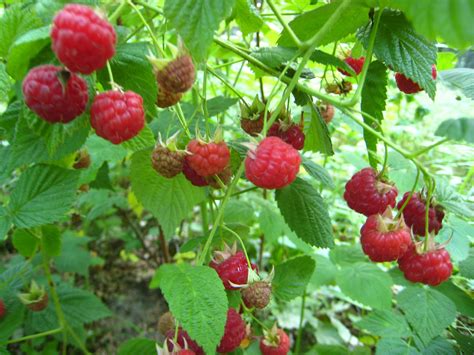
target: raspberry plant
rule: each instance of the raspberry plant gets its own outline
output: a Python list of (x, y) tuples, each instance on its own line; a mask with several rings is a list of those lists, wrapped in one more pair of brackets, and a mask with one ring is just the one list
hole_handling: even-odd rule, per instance
[(472, 54), (474, 5), (469, 1), (354, 0), (157, 0), (83, 1), (79, 4), (37, 0), (26, 2), (7, 1), (0, 5), (0, 262), (0, 353), (7, 353), (232, 354), (444, 353), (473, 353), (473, 175), (472, 156), (474, 139)]

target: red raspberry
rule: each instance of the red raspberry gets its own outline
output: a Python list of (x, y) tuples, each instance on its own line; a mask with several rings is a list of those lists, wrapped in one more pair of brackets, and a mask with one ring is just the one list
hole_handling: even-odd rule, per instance
[(176, 354), (179, 355), (195, 355), (197, 354), (193, 351), (188, 349), (182, 349)]
[(195, 68), (192, 59), (189, 55), (181, 55), (168, 63), (163, 69), (157, 71), (157, 80), (161, 88), (162, 88), (166, 91), (174, 93), (183, 93), (189, 90), (192, 86), (195, 80)]
[(24, 79), (22, 87), (24, 97), (27, 106), (39, 116), (45, 120), (52, 123), (68, 123), (85, 111), (88, 99), (88, 94), (86, 81), (77, 75), (61, 68), (51, 65), (43, 65), (32, 69)]
[(388, 206), (394, 207), (396, 203), (396, 199), (398, 192), (396, 188), (392, 185), (387, 183), (379, 178), (375, 170), (369, 167), (363, 169), (355, 174), (346, 184), (345, 189), (344, 198), (351, 209), (366, 216), (382, 213), (386, 210)]
[(321, 116), (326, 123), (327, 124), (329, 124), (332, 120), (334, 116), (335, 112), (334, 106), (330, 104), (325, 104), (320, 107)]
[(158, 173), (167, 178), (172, 178), (182, 172), (186, 152), (177, 150), (172, 150), (162, 145), (158, 144), (154, 149), (152, 153), (152, 166)]
[[(418, 84), (401, 73), (396, 73), (395, 76), (396, 82), (399, 89), (401, 91), (407, 94), (412, 94), (417, 93), (424, 90), (418, 85)], [(432, 77), (434, 81), (437, 77), (437, 73), (436, 66), (432, 64)]]
[(240, 344), (246, 336), (246, 325), (240, 314), (234, 309), (230, 308), (227, 313), (227, 319), (224, 334), (217, 349), (218, 352), (222, 353), (226, 353), (231, 352), (238, 348)]
[(364, 253), (374, 262), (385, 262), (397, 260), (405, 254), (412, 244), (411, 234), (409, 229), (405, 224), (402, 217), (400, 220), (393, 220), (390, 209), (388, 213), (373, 215), (368, 217), (366, 222), (361, 229), (361, 243)]
[(258, 136), (258, 135), (262, 130), (264, 126), (264, 112), (262, 112), (258, 117), (257, 119), (253, 119), (247, 118), (242, 117), (240, 123), (242, 129), (247, 133), (252, 136)]
[(106, 62), (115, 55), (116, 34), (114, 29), (110, 23), (101, 17), (89, 7), (77, 4), (68, 4), (54, 18), (51, 32), (52, 44), (52, 48), (60, 61), (71, 71), (85, 74), (89, 74), (105, 66)]
[[(412, 197), (404, 209), (403, 214), (406, 224), (411, 227), (414, 234), (421, 236), (425, 236), (426, 208), (426, 202), (419, 193), (414, 193)], [(444, 217), (444, 213), (440, 206), (435, 206), (430, 203), (429, 212), (429, 233), (434, 232), (436, 235), (442, 227), (442, 221)], [(398, 203), (397, 208), (400, 210), (410, 193), (408, 192), (404, 194), (404, 195), (402, 200)]]
[(300, 150), (304, 147), (305, 136), (300, 126), (295, 124), (286, 125), (279, 120), (272, 125), (268, 131), (267, 135), (268, 137), (273, 136), (278, 137), (286, 143), (292, 145), (295, 149)]
[(301, 158), (297, 150), (277, 137), (268, 137), (263, 139), (255, 150), (249, 150), (245, 162), (246, 173), (247, 179), (259, 187), (270, 189), (277, 189), (282, 188), (292, 183), (295, 179), (298, 173), (301, 162)]
[(210, 262), (209, 266), (215, 270), (222, 281), (226, 290), (234, 290), (239, 288), (231, 286), (231, 283), (237, 285), (243, 285), (247, 283), (248, 275), (248, 264), (245, 256), (242, 251), (235, 252), (235, 246), (233, 251), (227, 245), (225, 251), (218, 251), (214, 253), (214, 259)]
[(6, 307), (3, 300), (1, 298), (0, 300), (0, 319), (1, 319), (5, 316), (6, 312)]
[(191, 153), (187, 158), (187, 160), (191, 168), (195, 170), (201, 177), (206, 177), (218, 174), (226, 168), (230, 159), (230, 152), (225, 142), (214, 143), (216, 142), (205, 143), (197, 140), (193, 140), (188, 143), (187, 151)]
[(260, 349), (263, 355), (285, 355), (289, 352), (290, 348), (290, 340), (287, 334), (282, 329), (278, 329), (275, 327), (271, 331), (266, 334), (264, 338), (260, 342)]
[[(203, 349), (195, 341), (191, 339), (187, 332), (181, 328), (178, 329), (178, 334), (176, 343), (182, 348), (186, 348), (192, 351), (197, 355), (204, 355)], [(173, 340), (175, 335), (175, 329), (168, 331), (166, 335), (165, 343), (170, 352), (172, 352), (174, 348)]]
[(271, 296), (272, 292), (272, 287), (270, 283), (262, 280), (252, 283), (247, 287), (242, 289), (241, 292), (242, 298), (247, 308), (254, 308), (262, 309), (266, 307), (270, 301)]
[(413, 245), (407, 252), (405, 255), (398, 260), (398, 264), (406, 279), (412, 282), (418, 282), (429, 285), (435, 286), (447, 280), (451, 275), (453, 267), (451, 263), (449, 253), (443, 248), (433, 250), (419, 254), (417, 251), (416, 246)]
[(158, 107), (162, 108), (166, 108), (174, 105), (180, 101), (182, 97), (183, 93), (175, 93), (167, 91), (160, 87), (159, 88), (158, 93), (157, 100), (156, 102)]
[(115, 90), (111, 90), (100, 94), (95, 97), (91, 109), (91, 126), (95, 129), (97, 134), (115, 144), (119, 144), (136, 136), (143, 128), (145, 124), (145, 116), (143, 106), (143, 100), (141, 96), (131, 91), (122, 92)]
[(193, 169), (191, 167), (189, 164), (189, 157), (187, 156), (184, 161), (183, 168), (183, 173), (187, 180), (191, 182), (194, 186), (202, 187), (210, 185), (209, 184), (207, 180), (207, 179), (201, 176)]
[[(348, 57), (343, 61), (347, 64), (353, 69), (356, 74), (357, 75), (361, 73), (365, 61), (365, 57), (356, 58)], [(343, 74), (347, 76), (351, 76), (351, 74), (345, 70), (341, 68), (338, 68), (338, 71)]]

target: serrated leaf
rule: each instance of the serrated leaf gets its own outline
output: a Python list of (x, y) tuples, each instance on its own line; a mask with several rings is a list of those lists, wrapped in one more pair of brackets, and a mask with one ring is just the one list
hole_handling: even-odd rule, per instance
[(449, 87), (453, 89), (460, 90), (464, 95), (474, 101), (474, 69), (470, 68), (455, 68), (457, 69), (444, 70), (439, 73), (440, 79)]
[(255, 217), (253, 206), (248, 202), (241, 200), (230, 200), (227, 204), (224, 211), (224, 221), (225, 223), (249, 225), (251, 224)]
[(190, 336), (194, 340), (203, 347), (205, 353), (213, 354), (223, 335), (227, 316), (228, 302), (223, 284), (214, 269), (206, 266), (192, 266), (188, 264), (164, 264), (158, 270), (155, 276), (159, 281), (159, 286), (169, 306), (171, 312)]
[(405, 319), (402, 315), (391, 310), (375, 310), (355, 324), (358, 327), (368, 331), (371, 334), (383, 337), (407, 337), (411, 335), (410, 329)]
[(251, 54), (252, 56), (266, 65), (272, 68), (278, 68), (283, 64), (288, 62), (295, 56), (297, 52), (294, 48), (284, 47), (261, 47), (253, 50)]
[[(316, 43), (316, 47), (336, 41), (356, 31), (361, 26), (368, 22), (369, 18), (369, 8), (365, 6), (362, 2), (356, 2), (347, 7), (343, 13), (339, 16), (328, 32)], [(339, 0), (320, 7), (312, 11), (306, 12), (292, 20), (289, 24), (300, 40), (304, 41), (308, 40), (316, 34), (337, 9), (343, 1)], [(295, 46), (291, 38), (286, 31), (283, 31), (278, 43), (280, 46)]]
[[(433, 100), (436, 92), (436, 84), (432, 77), (432, 65), (436, 63), (437, 50), (435, 44), (418, 34), (414, 30), (403, 14), (399, 12), (390, 10), (385, 10), (382, 15), (376, 36), (374, 48), (374, 52), (378, 59), (382, 61), (395, 72), (400, 72), (420, 85), (428, 94)], [(359, 34), (364, 45), (367, 49), (368, 41), (372, 26), (368, 24)]]
[[(6, 311), (5, 315), (0, 319), (0, 342), (3, 342), (9, 339), (22, 324), (24, 319), (25, 311), (25, 307), (19, 300), (16, 294), (11, 290), (7, 290), (0, 293), (0, 299), (2, 299), (4, 303)], [(6, 354), (10, 354), (8, 351)]]
[(423, 349), (422, 354), (427, 355), (453, 355), (457, 354), (457, 353), (452, 343), (450, 342), (446, 339), (442, 337), (437, 337), (430, 342), (427, 347)]
[(22, 287), (30, 281), (32, 274), (32, 268), (30, 263), (22, 261), (13, 264), (12, 262), (7, 269), (0, 274), (0, 291), (6, 290), (16, 291)]
[(40, 242), (40, 239), (36, 237), (27, 230), (23, 229), (16, 229), (12, 236), (12, 242), (15, 248), (20, 254), (26, 258), (31, 257), (38, 246)]
[(61, 250), (61, 233), (58, 227), (51, 225), (42, 226), (41, 230), (42, 234), (42, 250), (47, 256), (51, 257), (58, 256)]
[[(8, 94), (10, 90), (12, 84), (8, 74), (7, 74), (5, 65), (2, 63), (0, 63), (0, 114), (4, 112), (6, 105), (8, 101)], [(0, 123), (0, 128), (4, 125)], [(4, 104), (5, 104), (4, 108), (2, 108), (3, 103)], [(2, 119), (3, 121), (3, 116)]]
[(460, 273), (463, 276), (467, 278), (474, 279), (474, 248), (470, 248), (468, 258), (463, 261), (459, 263), (459, 267)]
[(433, 338), (438, 335), (456, 319), (456, 308), (453, 302), (448, 298), (439, 292), (431, 288), (412, 287), (405, 288), (402, 292), (397, 295), (398, 306), (403, 310), (408, 321), (417, 333), (421, 340), (426, 344)]
[(325, 186), (331, 189), (334, 189), (335, 187), (334, 183), (332, 179), (327, 170), (323, 167), (306, 158), (303, 158), (302, 164), (308, 174), (314, 178), (318, 180)]
[(447, 281), (434, 288), (452, 300), (454, 303), (458, 312), (468, 317), (474, 318), (474, 302), (473, 298), (460, 288), (456, 286), (450, 281)]
[[(375, 122), (364, 115), (363, 118), (364, 122), (377, 131), (381, 131), (379, 124), (384, 120), (383, 113), (387, 96), (387, 68), (381, 61), (375, 61), (370, 63), (365, 83), (361, 95), (361, 110), (370, 115), (377, 121)], [(375, 156), (377, 152), (377, 144), (378, 140), (376, 136), (364, 128), (364, 138), (368, 152), (368, 156), (370, 164), (373, 168), (377, 168), (377, 160)]]
[(472, 25), (472, 20), (474, 17), (474, 2), (467, 0), (450, 1), (440, 0), (419, 0), (415, 1), (405, 0), (392, 0), (390, 5), (396, 8), (401, 9), (411, 21), (417, 31), (432, 40), (437, 40), (437, 36), (441, 38), (448, 44), (458, 48), (462, 48), (470, 46), (474, 44), (474, 29)]
[(437, 129), (434, 135), (445, 137), (457, 141), (465, 141), (469, 143), (474, 143), (474, 118), (460, 118), (458, 119), (449, 119), (441, 123)]
[(332, 249), (329, 253), (330, 260), (336, 264), (342, 266), (349, 266), (355, 263), (360, 262), (367, 262), (368, 258), (364, 254), (359, 246), (339, 245)]
[(205, 199), (204, 189), (193, 186), (182, 174), (177, 176), (172, 179), (168, 179), (161, 176), (153, 169), (151, 162), (151, 150), (145, 150), (135, 153), (132, 158), (131, 173), (131, 180), (132, 188), (137, 198), (158, 220), (166, 237), (170, 238), (179, 224), (192, 210), (193, 206), (199, 203)]
[(356, 301), (376, 309), (388, 309), (391, 307), (392, 295), (391, 291), (392, 281), (390, 276), (375, 265), (362, 262), (360, 262), (346, 266), (338, 270), (336, 277), (336, 281), (344, 294)]
[(316, 267), (316, 263), (315, 260), (308, 256), (301, 256), (285, 261), (284, 263), (280, 264), (275, 267), (275, 275), (272, 284), (272, 293), (278, 298), (284, 301), (289, 301), (299, 296), (303, 295)]
[(86, 237), (77, 236), (71, 232), (66, 232), (63, 236), (63, 240), (60, 254), (55, 259), (55, 265), (59, 272), (71, 272), (86, 276), (88, 275), (88, 269), (92, 262), (91, 255), (87, 249), (87, 244), (90, 240), (90, 238)]
[(376, 355), (383, 355), (387, 354), (394, 355), (418, 355), (421, 353), (414, 347), (413, 347), (400, 338), (394, 337), (387, 337), (382, 339), (377, 343), (376, 350)]
[(210, 117), (215, 116), (226, 111), (238, 102), (238, 99), (221, 96), (217, 96), (212, 98), (207, 101), (207, 108), (209, 116)]
[(329, 156), (334, 155), (332, 144), (328, 128), (326, 124), (313, 103), (311, 103), (311, 121), (309, 126), (306, 132), (304, 151), (321, 152), (321, 153)]
[(299, 238), (311, 245), (324, 248), (331, 247), (334, 245), (331, 222), (326, 205), (320, 195), (310, 183), (298, 178), (292, 184), (282, 189), (276, 190), (275, 196), (279, 208), (284, 218), (290, 229), (294, 231)]
[(349, 65), (342, 60), (328, 53), (324, 52), (320, 50), (315, 50), (312, 54), (310, 58), (311, 61), (314, 61), (324, 65), (331, 65), (335, 67), (345, 69), (343, 70), (349, 71), (353, 70)]
[(4, 239), (4, 238), (7, 234), (12, 224), (11, 217), (8, 212), (4, 207), (0, 206), (0, 239)]
[(236, 0), (233, 14), (235, 15), (235, 19), (241, 30), (244, 36), (245, 36), (251, 33), (258, 32), (262, 26), (264, 22), (258, 11), (255, 7), (251, 0)]
[(135, 338), (133, 339), (128, 339), (125, 343), (121, 344), (118, 350), (118, 355), (134, 355), (138, 354), (143, 355), (156, 355), (157, 353), (156, 346), (156, 342), (152, 340), (144, 338)]
[(139, 134), (131, 139), (122, 143), (122, 146), (131, 151), (134, 152), (154, 147), (155, 143), (155, 139), (153, 133), (147, 124), (142, 130), (141, 130)]
[(69, 209), (75, 197), (76, 186), (78, 178), (78, 172), (61, 168), (55, 166), (37, 165), (27, 170), (21, 175), (19, 180), (13, 189), (8, 207), (13, 223), (20, 228), (27, 228), (54, 222), (61, 218)]
[(200, 61), (206, 58), (208, 49), (212, 42), (214, 33), (218, 28), (221, 21), (231, 13), (235, 0), (166, 0), (164, 6), (164, 13), (166, 17), (177, 31), (196, 60)]

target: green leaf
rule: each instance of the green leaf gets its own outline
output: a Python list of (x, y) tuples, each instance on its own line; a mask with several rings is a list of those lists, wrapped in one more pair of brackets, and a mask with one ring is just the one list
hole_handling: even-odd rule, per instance
[(329, 156), (334, 155), (332, 144), (328, 128), (326, 124), (321, 116), (319, 112), (315, 107), (313, 103), (311, 103), (311, 121), (309, 126), (306, 132), (306, 136), (305, 140), (304, 151), (321, 152), (321, 153)]
[(276, 200), (279, 208), (284, 218), (290, 229), (294, 231), (299, 238), (311, 245), (325, 248), (334, 246), (331, 222), (328, 212), (327, 207), (319, 193), (315, 190), (313, 186), (301, 178), (297, 178), (292, 184), (282, 189), (276, 190)]
[(247, 225), (251, 225), (251, 224), (255, 217), (253, 206), (248, 202), (240, 200), (230, 200), (226, 206), (224, 212), (224, 223), (231, 223)]
[(467, 278), (474, 279), (474, 248), (470, 248), (469, 253), (469, 255), (467, 259), (459, 263), (459, 270), (461, 275)]
[(453, 344), (446, 339), (441, 337), (437, 337), (431, 341), (425, 349), (423, 349), (422, 354), (427, 355), (455, 355), (456, 353)]
[(155, 276), (159, 281), (160, 288), (169, 306), (170, 310), (176, 319), (188, 333), (190, 337), (203, 347), (205, 353), (213, 354), (223, 335), (227, 316), (228, 303), (223, 284), (214, 269), (206, 266), (192, 266), (188, 264), (166, 264), (159, 268)]
[(2, 63), (0, 63), (0, 114), (4, 112), (6, 105), (3, 109), (1, 105), (9, 103), (8, 102), (8, 96), (10, 89), (12, 85), (11, 80), (8, 75), (6, 71), (5, 65)]
[(22, 261), (19, 261), (15, 263), (11, 262), (7, 269), (0, 274), (0, 291), (8, 290), (13, 291), (17, 291), (26, 284), (30, 282), (32, 275), (32, 268), (30, 263)]
[(334, 190), (335, 186), (331, 176), (329, 174), (327, 170), (323, 167), (306, 158), (303, 158), (302, 164), (308, 174), (322, 183), (322, 185), (327, 187)]
[(58, 256), (61, 250), (61, 233), (58, 227), (52, 225), (48, 225), (41, 228), (42, 232), (42, 250), (47, 256), (51, 257)]
[(252, 56), (266, 65), (272, 68), (278, 68), (282, 65), (290, 61), (297, 53), (294, 48), (284, 47), (260, 47), (253, 50), (251, 54)]
[[(126, 43), (117, 45), (116, 53), (110, 62), (115, 82), (121, 86), (125, 90), (131, 90), (143, 97), (144, 107), (148, 116), (154, 116), (156, 111), (155, 101), (156, 103), (158, 89), (152, 66), (146, 57), (149, 53), (149, 46), (145, 43)], [(104, 87), (110, 88), (110, 80), (108, 74), (107, 69), (103, 69), (96, 74)]]
[(166, 237), (170, 238), (182, 220), (188, 216), (194, 206), (205, 199), (204, 189), (193, 186), (182, 174), (172, 179), (165, 178), (158, 174), (153, 168), (151, 162), (151, 150), (145, 150), (135, 153), (132, 158), (131, 171), (131, 180), (132, 188), (137, 198), (158, 220)]
[(467, 0), (450, 1), (440, 0), (419, 0), (415, 1), (405, 0), (391, 0), (391, 6), (402, 10), (413, 24), (416, 30), (423, 35), (432, 40), (437, 40), (438, 37), (442, 38), (447, 44), (458, 48), (462, 48), (470, 46), (474, 44), (474, 29), (472, 25), (472, 20), (474, 17), (474, 2)]
[(238, 99), (221, 96), (217, 96), (212, 98), (207, 101), (207, 107), (208, 113), (210, 117), (215, 116), (226, 111), (238, 102)]
[(449, 87), (455, 90), (460, 90), (464, 95), (474, 101), (474, 69), (470, 68), (455, 68), (457, 69), (444, 70), (439, 73), (440, 79)]
[(26, 258), (31, 257), (34, 253), (38, 246), (40, 242), (39, 238), (38, 238), (31, 234), (28, 230), (24, 229), (16, 229), (12, 236), (12, 242), (15, 248), (20, 254)]
[(258, 32), (261, 28), (264, 22), (258, 11), (251, 0), (236, 0), (234, 11), (235, 19), (241, 30), (244, 36), (245, 36), (251, 33)]
[(411, 335), (411, 332), (407, 322), (403, 316), (391, 310), (375, 310), (355, 324), (358, 327), (366, 330), (371, 334), (383, 337), (407, 337)]
[[(380, 128), (379, 124), (384, 120), (383, 113), (385, 107), (387, 96), (387, 68), (381, 61), (375, 61), (370, 63), (365, 83), (361, 95), (361, 111), (362, 111), (372, 116), (376, 121), (376, 122), (363, 115), (364, 122), (374, 129), (380, 132)], [(373, 168), (376, 168), (378, 163), (376, 158), (378, 138), (373, 134), (365, 129), (364, 130), (364, 139), (368, 152), (368, 156), (370, 164)]]
[(474, 339), (472, 336), (466, 335), (460, 333), (455, 329), (451, 329), (451, 331), (450, 331), (457, 343), (461, 348), (464, 354), (470, 354), (474, 353)]
[(18, 227), (23, 228), (27, 228), (54, 222), (63, 217), (68, 211), (75, 198), (75, 194), (78, 177), (78, 172), (61, 168), (55, 166), (37, 165), (25, 171), (20, 177), (12, 192), (8, 208), (14, 224)]
[[(381, 60), (394, 71), (402, 73), (407, 77), (419, 84), (421, 88), (425, 89), (429, 96), (434, 99), (436, 91), (436, 84), (432, 77), (432, 65), (436, 63), (436, 58), (437, 50), (435, 44), (427, 40), (423, 37), (415, 32), (402, 13), (395, 11), (385, 10), (382, 15), (375, 41), (374, 52), (378, 59)], [(367, 48), (371, 28), (370, 24), (359, 33), (365, 47)]]
[(320, 50), (315, 50), (312, 54), (310, 58), (310, 60), (325, 65), (330, 65), (339, 68), (346, 69), (344, 70), (349, 71), (353, 70), (349, 65), (342, 60), (332, 55), (327, 53)]
[(453, 302), (448, 298), (439, 292), (431, 288), (411, 287), (407, 287), (402, 292), (397, 295), (398, 306), (403, 310), (408, 321), (417, 333), (420, 338), (425, 344), (438, 335), (456, 319), (456, 308)]
[(183, 39), (186, 45), (196, 60), (200, 61), (206, 58), (208, 49), (213, 40), (214, 33), (218, 28), (221, 21), (231, 13), (235, 0), (166, 0), (164, 6), (164, 14)]
[(437, 129), (435, 135), (448, 138), (457, 141), (465, 141), (469, 143), (474, 143), (474, 118), (460, 118), (458, 119), (449, 119), (441, 123)]
[(332, 249), (329, 254), (331, 261), (340, 266), (349, 266), (355, 263), (360, 262), (366, 262), (369, 260), (362, 251), (360, 246), (338, 245)]
[(394, 337), (386, 337), (388, 338), (383, 338), (377, 343), (376, 350), (376, 355), (384, 355), (388, 354), (393, 355), (417, 355), (421, 353), (415, 348), (406, 343), (403, 339)]
[[(24, 318), (25, 313), (25, 309), (24, 305), (20, 302), (16, 294), (15, 294), (9, 290), (5, 292), (0, 292), (0, 298), (4, 301), (6, 312), (4, 317), (0, 318), (0, 342), (8, 340), (22, 325)], [(10, 354), (8, 351), (6, 354)]]
[(87, 276), (89, 266), (93, 264), (91, 255), (87, 249), (87, 244), (91, 239), (87, 237), (78, 236), (71, 232), (66, 232), (63, 237), (61, 252), (55, 259), (55, 265), (59, 272), (69, 272), (76, 273), (80, 275)]
[(315, 269), (316, 263), (314, 259), (308, 256), (299, 256), (286, 261), (284, 263), (280, 264), (275, 267), (275, 275), (272, 284), (272, 293), (278, 298), (284, 301), (289, 301), (299, 296), (303, 295)]
[(138, 354), (143, 355), (156, 355), (157, 353), (156, 346), (156, 342), (152, 340), (144, 338), (135, 338), (133, 339), (128, 339), (125, 343), (121, 344), (118, 350), (118, 355), (134, 355)]
[(0, 206), (0, 239), (3, 239), (7, 234), (9, 230), (12, 223), (11, 218), (11, 217), (8, 213), (8, 212), (4, 207)]
[(460, 288), (456, 286), (450, 281), (446, 281), (439, 285), (435, 289), (451, 299), (454, 303), (458, 312), (468, 317), (474, 318), (474, 302), (473, 298)]
[[(362, 2), (356, 2), (344, 10), (332, 25), (330, 30), (318, 41), (315, 44), (316, 47), (336, 41), (356, 31), (361, 26), (368, 22), (369, 18), (369, 8), (363, 5)], [(338, 0), (326, 5), (319, 7), (315, 10), (304, 13), (288, 23), (300, 40), (304, 41), (308, 40), (316, 34), (320, 30), (341, 4), (342, 0)], [(295, 46), (288, 33), (284, 30), (278, 42), (280, 46)]]
[(311, 279), (311, 283), (310, 284), (316, 287), (316, 289), (323, 285), (329, 285), (335, 283), (336, 267), (328, 258), (321, 255), (315, 255), (314, 257), (317, 266), (315, 270)]
[(375, 265), (361, 262), (343, 267), (336, 273), (336, 281), (344, 294), (356, 301), (376, 309), (389, 309), (391, 306), (392, 296), (391, 292), (392, 280), (390, 276)]
[(139, 134), (133, 138), (123, 143), (122, 142), (122, 146), (131, 151), (134, 152), (154, 147), (155, 143), (155, 139), (153, 133), (147, 124), (145, 127), (141, 130)]

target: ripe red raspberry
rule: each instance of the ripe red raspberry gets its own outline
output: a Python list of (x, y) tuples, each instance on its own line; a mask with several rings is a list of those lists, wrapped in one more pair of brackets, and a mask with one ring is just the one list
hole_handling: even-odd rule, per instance
[(179, 355), (195, 355), (197, 354), (193, 351), (189, 349), (182, 349), (176, 354)]
[(281, 329), (276, 328), (276, 326), (270, 331), (265, 333), (265, 337), (261, 339), (260, 344), (260, 349), (263, 355), (285, 355), (289, 352), (290, 348), (290, 340), (287, 334)]
[(209, 184), (207, 180), (203, 177), (198, 174), (189, 164), (189, 157), (187, 156), (184, 161), (183, 168), (183, 173), (187, 180), (191, 182), (194, 186), (201, 187), (208, 186)]
[[(193, 351), (197, 355), (205, 355), (203, 350), (198, 343), (191, 339), (187, 332), (181, 328), (179, 328), (178, 331), (177, 341), (176, 342), (180, 347), (184, 349), (186, 348)], [(175, 329), (168, 331), (166, 335), (165, 344), (171, 353), (174, 348), (173, 340), (175, 335)]]
[(366, 216), (382, 213), (386, 210), (388, 206), (394, 207), (396, 202), (396, 197), (398, 193), (396, 187), (380, 179), (375, 170), (369, 167), (370, 168), (365, 168), (358, 172), (346, 183), (344, 197), (349, 207), (355, 211)]
[(236, 290), (238, 288), (231, 285), (231, 283), (235, 285), (243, 285), (247, 283), (248, 275), (248, 264), (245, 256), (242, 251), (236, 251), (236, 246), (230, 248), (226, 245), (224, 251), (215, 251), (213, 260), (210, 262), (209, 266), (215, 270), (222, 281), (226, 290)]
[(217, 143), (213, 142), (207, 143), (197, 140), (193, 140), (188, 143), (187, 151), (191, 153), (187, 158), (187, 160), (191, 168), (195, 170), (201, 177), (206, 177), (218, 174), (226, 168), (230, 159), (230, 152), (225, 142), (221, 142)]
[(86, 6), (77, 4), (68, 4), (54, 18), (51, 32), (52, 44), (52, 48), (60, 61), (71, 71), (85, 74), (89, 74), (105, 66), (106, 62), (115, 55), (116, 34), (114, 29), (110, 23), (101, 17), (92, 9)]
[(182, 97), (183, 93), (175, 93), (167, 91), (159, 86), (158, 94), (156, 103), (158, 107), (162, 108), (166, 108), (174, 105), (180, 101)]
[(62, 68), (51, 65), (43, 65), (31, 69), (23, 82), (22, 89), (26, 105), (40, 117), (49, 122), (54, 123), (68, 123), (85, 111), (88, 99), (88, 94), (86, 81), (77, 75)]
[(292, 145), (295, 149), (299, 150), (303, 149), (305, 140), (305, 136), (300, 126), (292, 123), (288, 125), (280, 121), (276, 121), (269, 129), (267, 135), (269, 137), (273, 136), (278, 137), (286, 143)]
[(270, 301), (271, 296), (272, 292), (272, 287), (270, 283), (263, 280), (252, 283), (247, 287), (242, 289), (241, 292), (242, 298), (247, 308), (255, 308), (262, 309), (266, 307)]
[(102, 93), (96, 96), (91, 107), (91, 126), (95, 129), (97, 134), (115, 144), (119, 144), (136, 136), (143, 128), (145, 124), (145, 116), (143, 106), (143, 100), (141, 96), (131, 91), (121, 92), (117, 90), (110, 90)]
[(450, 255), (444, 248), (436, 249), (423, 253), (418, 253), (415, 244), (407, 252), (405, 255), (398, 260), (398, 264), (406, 279), (412, 282), (418, 282), (429, 285), (435, 286), (447, 280), (451, 275), (453, 267), (450, 260)]
[(192, 59), (189, 55), (181, 55), (168, 63), (163, 69), (157, 71), (157, 80), (161, 88), (162, 88), (166, 91), (174, 93), (183, 93), (187, 91), (192, 87), (195, 80), (195, 68)]
[[(401, 91), (407, 94), (412, 94), (417, 93), (424, 90), (418, 85), (418, 84), (401, 73), (396, 73), (395, 76), (396, 82), (399, 89)], [(434, 81), (437, 77), (437, 73), (436, 66), (432, 64), (432, 77)]]
[[(365, 57), (355, 58), (352, 57), (348, 57), (343, 61), (347, 64), (353, 69), (356, 74), (357, 75), (361, 73), (365, 61)], [(351, 74), (345, 70), (341, 68), (338, 68), (338, 71), (343, 74), (347, 76), (351, 76)]]
[[(403, 210), (403, 214), (406, 224), (411, 227), (414, 234), (421, 236), (425, 236), (426, 208), (426, 202), (419, 193), (414, 193), (410, 200)], [(444, 217), (444, 213), (440, 206), (436, 205), (430, 204), (429, 211), (429, 233), (434, 232), (436, 235), (442, 227), (442, 221)], [(400, 210), (410, 193), (406, 192), (401, 200), (396, 207)]]
[[(217, 175), (223, 184), (227, 186), (230, 182), (233, 174), (232, 170), (230, 166), (227, 166), (221, 173), (217, 174)], [(216, 178), (216, 175), (215, 175), (205, 178), (209, 185), (215, 189), (221, 189), (222, 187)]]
[(0, 300), (0, 319), (1, 319), (5, 316), (6, 312), (6, 307), (4, 302), (1, 298)]
[(238, 348), (240, 344), (246, 336), (246, 325), (240, 314), (234, 309), (230, 308), (227, 313), (227, 319), (224, 334), (217, 349), (218, 352), (222, 353), (226, 353), (231, 352)]
[(182, 172), (186, 153), (183, 151), (176, 150), (172, 150), (165, 146), (158, 144), (154, 149), (152, 153), (152, 166), (158, 173), (167, 178), (172, 178)]
[(282, 188), (292, 183), (295, 179), (298, 173), (301, 162), (301, 158), (297, 150), (277, 137), (268, 137), (263, 139), (255, 150), (249, 150), (245, 161), (246, 175), (247, 179), (259, 187), (270, 189), (277, 189)]
[(326, 124), (329, 124), (332, 120), (334, 116), (335, 112), (334, 106), (330, 104), (323, 104), (320, 108), (321, 115)]
[(366, 222), (361, 229), (361, 243), (364, 253), (374, 262), (385, 262), (397, 260), (405, 254), (412, 244), (411, 234), (409, 229), (405, 224), (402, 218), (398, 220), (394, 220), (392, 216), (391, 209), (382, 214), (372, 215), (368, 217)]

